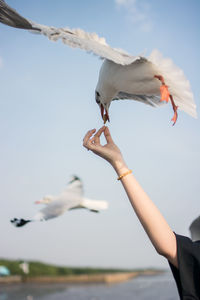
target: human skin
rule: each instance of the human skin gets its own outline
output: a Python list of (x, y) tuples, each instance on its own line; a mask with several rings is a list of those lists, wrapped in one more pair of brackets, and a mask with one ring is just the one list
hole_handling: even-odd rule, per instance
[[(174, 233), (158, 209), (137, 181), (133, 174), (129, 173), (128, 175), (123, 176), (120, 180), (126, 192), (132, 206), (138, 218), (152, 243), (157, 252), (161, 255), (168, 259), (174, 266), (178, 268), (177, 249), (176, 237)], [(120, 150), (114, 142), (109, 131), (108, 127), (102, 126), (96, 133), (96, 129), (89, 130), (86, 134), (83, 140), (83, 146), (97, 155), (103, 158), (110, 163), (116, 172), (118, 176), (122, 175), (129, 171), (129, 168), (128, 168)], [(106, 144), (104, 145), (101, 144), (100, 138), (103, 133), (106, 140)]]

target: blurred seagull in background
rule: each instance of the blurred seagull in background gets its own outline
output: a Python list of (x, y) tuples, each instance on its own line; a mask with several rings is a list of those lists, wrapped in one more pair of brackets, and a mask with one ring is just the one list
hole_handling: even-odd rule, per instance
[(194, 220), (193, 221), (190, 226), (189, 228), (192, 240), (194, 241), (198, 241), (196, 240), (200, 241), (200, 216), (198, 217)]
[(105, 210), (109, 207), (107, 201), (93, 200), (83, 197), (83, 188), (81, 180), (77, 176), (73, 176), (72, 180), (69, 183), (66, 189), (61, 194), (57, 196), (53, 196), (49, 195), (44, 197), (39, 201), (34, 202), (37, 204), (44, 204), (47, 206), (40, 210), (33, 218), (25, 220), (21, 218), (22, 219), (15, 218), (11, 220), (11, 223), (17, 227), (21, 227), (30, 222), (35, 221), (42, 221), (47, 220), (58, 217), (64, 213), (69, 210), (81, 208), (87, 209), (93, 212), (98, 212), (101, 210)]
[(131, 99), (156, 107), (161, 105), (169, 101), (171, 102), (174, 113), (172, 120), (174, 125), (177, 119), (177, 108), (184, 111), (193, 117), (197, 118), (196, 107), (190, 87), (189, 81), (186, 79), (182, 70), (173, 64), (171, 59), (163, 58), (158, 50), (154, 50), (148, 58), (141, 56), (133, 56), (120, 49), (112, 48), (107, 44), (104, 38), (100, 38), (96, 33), (88, 33), (80, 29), (59, 28), (48, 26), (38, 24), (19, 15), (16, 10), (7, 5), (4, 0), (0, 0), (0, 22), (13, 27), (25, 29), (45, 35), (52, 41), (62, 40), (63, 43), (71, 47), (83, 49), (101, 57), (104, 61), (100, 70), (99, 77), (95, 93), (95, 99), (100, 108), (101, 113), (104, 123), (110, 120), (109, 113), (109, 108), (112, 100)]

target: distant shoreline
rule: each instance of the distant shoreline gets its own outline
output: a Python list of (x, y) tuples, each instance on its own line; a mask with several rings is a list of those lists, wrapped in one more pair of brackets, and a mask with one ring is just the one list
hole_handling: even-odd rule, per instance
[(39, 276), (29, 277), (17, 276), (19, 275), (14, 276), (0, 277), (0, 284), (2, 285), (6, 284), (27, 283), (39, 283), (43, 284), (43, 283), (47, 284), (58, 283), (69, 283), (73, 284), (78, 283), (76, 284), (85, 283), (102, 283), (109, 284), (121, 282), (129, 280), (135, 278), (139, 276), (150, 276), (157, 275), (161, 273), (163, 273), (163, 271), (157, 270), (143, 270), (145, 271), (125, 272), (114, 273), (90, 274), (71, 275), (63, 276)]

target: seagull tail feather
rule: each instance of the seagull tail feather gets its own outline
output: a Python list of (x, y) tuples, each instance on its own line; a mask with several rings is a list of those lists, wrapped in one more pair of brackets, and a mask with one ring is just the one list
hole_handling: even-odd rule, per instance
[(100, 200), (92, 200), (85, 198), (84, 198), (81, 204), (82, 207), (88, 209), (93, 212), (99, 212), (100, 210), (104, 210), (108, 208), (108, 203), (106, 201)]
[(13, 27), (30, 30), (36, 30), (38, 31), (40, 29), (37, 29), (32, 26), (31, 22), (22, 16), (15, 10), (8, 5), (7, 5), (5, 1), (1, 0), (0, 1), (0, 22), (6, 25)]

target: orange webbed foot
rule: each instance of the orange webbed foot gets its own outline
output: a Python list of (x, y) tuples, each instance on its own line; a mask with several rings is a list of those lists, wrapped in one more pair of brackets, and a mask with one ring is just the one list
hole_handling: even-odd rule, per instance
[(160, 101), (164, 101), (168, 102), (169, 100), (170, 92), (169, 94), (168, 86), (166, 85), (161, 85), (160, 88), (161, 97)]
[(160, 87), (160, 91), (161, 97), (160, 101), (164, 101), (168, 102), (169, 100), (170, 93), (169, 92), (168, 87), (165, 83), (163, 76), (159, 75), (155, 75), (154, 78), (156, 78), (161, 81), (162, 85)]
[(178, 117), (178, 113), (177, 112), (178, 106), (176, 106), (174, 102), (173, 97), (174, 96), (170, 95), (170, 98), (172, 106), (174, 111), (174, 115), (172, 119), (171, 120), (171, 121), (175, 122), (171, 125), (174, 126), (176, 122)]

